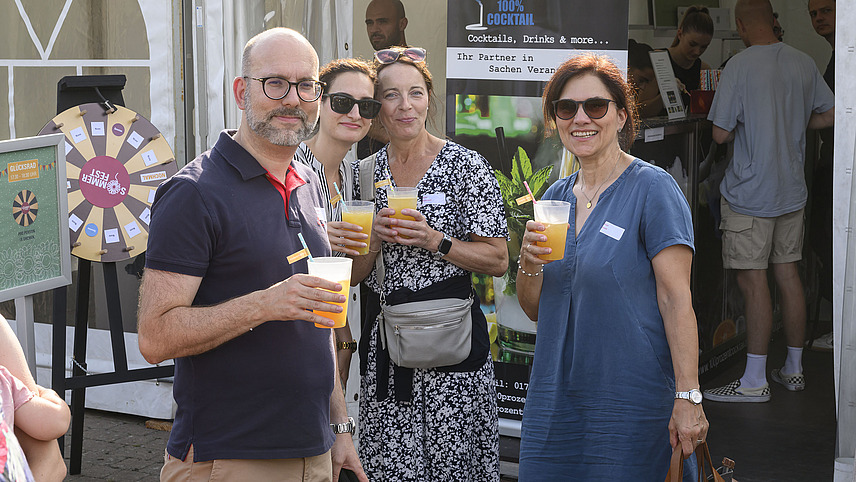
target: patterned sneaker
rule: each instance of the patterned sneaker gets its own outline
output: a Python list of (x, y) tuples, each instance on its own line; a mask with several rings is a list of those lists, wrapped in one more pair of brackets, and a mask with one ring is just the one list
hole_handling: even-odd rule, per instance
[(780, 369), (773, 369), (771, 372), (771, 377), (773, 381), (782, 385), (787, 389), (791, 391), (802, 391), (805, 387), (805, 376), (801, 373), (788, 375), (783, 373)]
[(704, 391), (704, 399), (712, 401), (736, 403), (755, 403), (768, 402), (770, 399), (770, 391), (768, 383), (759, 388), (741, 388), (740, 378), (734, 381), (724, 386), (707, 390)]

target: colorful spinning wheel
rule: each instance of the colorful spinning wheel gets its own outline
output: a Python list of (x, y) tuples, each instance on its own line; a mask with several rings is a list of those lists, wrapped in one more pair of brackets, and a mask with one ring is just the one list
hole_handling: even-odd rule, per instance
[(41, 130), (40, 135), (62, 132), (67, 136), (65, 145), (70, 236), (73, 255), (96, 262), (113, 262), (125, 260), (140, 254), (146, 250), (152, 202), (158, 185), (177, 171), (174, 155), (169, 145), (155, 126), (145, 118), (126, 108), (117, 106), (113, 112), (107, 112), (101, 104), (91, 103), (77, 106), (60, 113)]
[(38, 211), (38, 202), (35, 196), (31, 191), (23, 190), (14, 198), (12, 206), (12, 214), (16, 222), (23, 227), (27, 227), (34, 222)]

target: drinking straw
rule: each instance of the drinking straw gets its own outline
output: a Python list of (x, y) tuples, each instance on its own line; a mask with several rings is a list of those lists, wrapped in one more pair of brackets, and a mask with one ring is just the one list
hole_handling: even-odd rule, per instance
[(298, 237), (299, 237), (301, 243), (306, 251), (306, 252), (310, 262), (314, 259), (313, 258), (309, 249), (302, 235), (302, 233), (298, 233)]
[(340, 197), (340, 198), (342, 197), (341, 192), (336, 182), (334, 180), (334, 187), (337, 193)]
[(535, 197), (530, 188), (527, 182), (527, 181), (524, 180), (523, 183), (526, 189), (532, 198), (532, 200), (533, 204), (537, 204), (537, 202), (535, 199)]

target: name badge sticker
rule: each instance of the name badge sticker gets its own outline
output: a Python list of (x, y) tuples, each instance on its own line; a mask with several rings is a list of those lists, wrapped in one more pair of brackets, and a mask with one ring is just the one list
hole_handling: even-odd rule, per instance
[(314, 207), (315, 211), (318, 225), (322, 227), (326, 230), (327, 224), (327, 215), (325, 207)]
[(600, 233), (604, 234), (618, 241), (621, 239), (625, 231), (625, 229), (607, 222), (605, 222), (600, 230)]
[(434, 193), (426, 194), (422, 196), (422, 205), (442, 205), (446, 204), (446, 198), (445, 193), (439, 192), (441, 193)]
[(307, 257), (308, 253), (306, 249), (302, 249), (297, 252), (287, 257), (287, 261), (291, 264), (300, 260)]

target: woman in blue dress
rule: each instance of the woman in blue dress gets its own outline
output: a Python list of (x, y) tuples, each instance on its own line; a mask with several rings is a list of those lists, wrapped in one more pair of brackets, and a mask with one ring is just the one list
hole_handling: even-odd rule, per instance
[(636, 136), (632, 97), (620, 71), (608, 58), (585, 53), (560, 65), (544, 90), (543, 105), (546, 125), (557, 130), (564, 146), (580, 160), (580, 171), (551, 185), (542, 199), (567, 200), (571, 205), (564, 258), (551, 263), (538, 257), (552, 251), (534, 243), (546, 241), (545, 225), (529, 220), (522, 245), (517, 282), (519, 302), (529, 317), (539, 322), (535, 356), (523, 419), (520, 461), (520, 480), (631, 480), (660, 481), (666, 477), (672, 448), (679, 445), (686, 456), (706, 437), (708, 424), (700, 403), (697, 325), (691, 302), (690, 274), (693, 252), (692, 220), (687, 201), (672, 177), (661, 169), (624, 153)]

